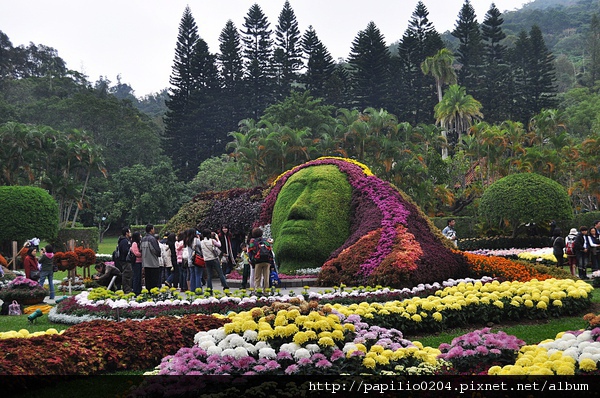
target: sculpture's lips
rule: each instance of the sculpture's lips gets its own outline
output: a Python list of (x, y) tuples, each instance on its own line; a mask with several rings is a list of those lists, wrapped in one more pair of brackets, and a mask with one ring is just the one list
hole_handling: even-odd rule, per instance
[(281, 231), (287, 233), (301, 233), (303, 234), (310, 233), (311, 229), (311, 223), (307, 220), (289, 220), (282, 224)]

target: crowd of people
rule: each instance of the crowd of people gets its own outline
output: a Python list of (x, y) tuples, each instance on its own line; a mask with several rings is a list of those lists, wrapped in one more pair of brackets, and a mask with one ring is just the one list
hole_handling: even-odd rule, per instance
[[(99, 284), (116, 289), (121, 289), (126, 293), (140, 294), (143, 287), (149, 290), (155, 287), (159, 288), (164, 285), (179, 289), (183, 292), (207, 289), (212, 292), (213, 287), (212, 278), (218, 277), (224, 290), (229, 288), (226, 277), (239, 264), (242, 274), (242, 288), (259, 287), (268, 289), (271, 269), (276, 268), (270, 240), (263, 239), (260, 227), (253, 229), (250, 238), (232, 234), (227, 226), (223, 226), (218, 231), (189, 229), (179, 233), (165, 233), (160, 241), (155, 234), (154, 225), (147, 224), (143, 238), (140, 232), (131, 233), (129, 228), (123, 228), (114, 255), (114, 266), (103, 264), (97, 266), (97, 274), (93, 277)], [(271, 254), (268, 258), (258, 256), (261, 246), (266, 246)]]
[(553, 253), (557, 260), (557, 266), (561, 268), (564, 264), (564, 255), (566, 254), (568, 266), (572, 275), (577, 276), (582, 279), (590, 279), (587, 275), (587, 269), (591, 268), (592, 272), (600, 270), (598, 257), (600, 244), (600, 238), (599, 234), (600, 228), (600, 221), (595, 221), (591, 227), (581, 226), (578, 231), (576, 228), (571, 228), (567, 236), (563, 238), (561, 229), (557, 227), (552, 229), (552, 241)]

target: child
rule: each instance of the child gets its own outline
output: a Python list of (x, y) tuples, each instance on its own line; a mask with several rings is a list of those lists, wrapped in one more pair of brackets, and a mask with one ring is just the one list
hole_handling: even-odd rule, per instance
[(253, 278), (253, 267), (250, 266), (249, 257), (247, 251), (247, 243), (241, 243), (240, 248), (241, 252), (240, 253), (240, 257), (242, 261), (243, 265), (243, 276), (241, 288), (245, 289), (249, 287), (248, 281), (252, 282)]

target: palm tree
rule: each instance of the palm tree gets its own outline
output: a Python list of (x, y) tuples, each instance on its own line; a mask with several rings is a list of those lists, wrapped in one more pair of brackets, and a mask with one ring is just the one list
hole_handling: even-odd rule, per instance
[(430, 74), (435, 78), (438, 96), (438, 102), (441, 102), (443, 97), (442, 90), (443, 85), (448, 84), (457, 84), (457, 78), (456, 73), (452, 65), (454, 61), (454, 57), (451, 51), (446, 48), (442, 48), (435, 55), (427, 57), (421, 64), (421, 70), (426, 75)]
[[(447, 139), (447, 132), (453, 130), (457, 132), (458, 136), (458, 142), (460, 142), (462, 133), (467, 131), (473, 122), (484, 116), (480, 111), (482, 106), (480, 102), (476, 100), (470, 95), (466, 94), (465, 88), (455, 84), (449, 86), (440, 102), (434, 107), (436, 122), (440, 123), (443, 128), (442, 135)], [(447, 156), (447, 151), (441, 155), (444, 160)]]

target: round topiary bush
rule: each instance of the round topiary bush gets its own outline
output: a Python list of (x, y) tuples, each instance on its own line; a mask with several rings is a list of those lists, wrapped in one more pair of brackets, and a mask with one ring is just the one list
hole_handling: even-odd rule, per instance
[(480, 201), (479, 211), (480, 217), (492, 223), (508, 222), (512, 228), (514, 238), (520, 224), (532, 222), (537, 223), (546, 222), (554, 219), (559, 220), (572, 219), (573, 211), (570, 198), (565, 188), (555, 181), (543, 176), (532, 173), (522, 173), (507, 176), (493, 183), (484, 193)]
[(58, 204), (47, 191), (39, 188), (26, 186), (5, 186), (0, 188), (0, 241), (5, 248), (13, 240), (22, 241), (35, 237), (47, 240), (52, 240), (57, 236), (59, 220)]

